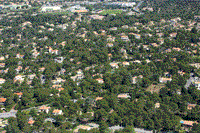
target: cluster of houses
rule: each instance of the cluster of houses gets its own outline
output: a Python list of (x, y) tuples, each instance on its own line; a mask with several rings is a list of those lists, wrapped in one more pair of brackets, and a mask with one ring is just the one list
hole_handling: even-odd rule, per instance
[[(117, 37), (109, 34), (107, 30), (103, 29), (97, 31), (93, 31), (95, 36), (105, 36), (107, 41), (105, 45), (109, 48), (115, 47), (115, 41), (119, 39), (125, 42), (130, 42), (131, 38), (128, 37), (132, 35), (139, 40), (144, 36), (148, 36), (150, 37), (155, 36), (149, 33), (142, 33), (141, 30), (156, 30), (156, 36), (158, 36), (157, 42), (152, 43), (145, 45), (141, 44), (137, 47), (143, 46), (144, 50), (148, 50), (152, 47), (161, 47), (164, 42), (164, 35), (163, 30), (165, 29), (165, 25), (159, 28), (155, 26), (158, 24), (170, 23), (176, 29), (180, 29), (182, 28), (190, 31), (195, 25), (196, 21), (189, 21), (187, 26), (182, 25), (180, 18), (176, 18), (168, 21), (162, 20), (157, 23), (152, 21), (147, 25), (137, 22), (132, 25), (124, 25), (120, 27), (109, 27), (108, 30), (110, 31), (116, 31), (119, 29), (130, 29), (135, 32), (127, 33), (120, 33)], [(30, 86), (34, 78), (39, 78), (41, 83), (45, 83), (45, 75), (40, 74), (40, 77), (33, 73), (30, 66), (23, 67), (20, 61), (15, 69), (17, 74), (13, 80), (14, 83), (18, 82), (21, 83), (26, 81)], [(73, 23), (72, 24), (68, 23), (60, 25), (51, 24), (47, 23), (43, 25), (39, 25), (37, 28), (39, 29), (38, 33), (47, 32), (53, 32), (57, 28), (62, 28), (64, 31), (69, 25), (73, 25), (76, 27), (76, 21), (83, 21), (80, 14), (88, 12), (86, 8), (79, 6), (73, 6), (67, 9), (72, 12), (76, 12), (79, 14)], [(55, 47), (51, 46), (47, 46), (44, 48), (36, 48), (36, 44), (33, 42), (32, 44), (33, 48), (31, 54), (34, 61), (37, 57), (41, 54), (41, 49), (46, 50), (45, 54), (51, 54), (56, 56), (55, 60), (54, 58), (55, 63), (63, 63), (64, 57), (59, 55), (61, 52), (58, 46), (64, 47), (67, 42), (65, 41), (61, 43), (54, 42)], [(60, 93), (64, 88), (63, 84), (66, 80), (62, 79), (61, 76), (67, 74), (65, 69), (63, 68), (57, 72), (57, 77), (52, 81), (52, 89), (57, 89)], [(111, 53), (107, 53), (110, 61), (110, 65), (113, 70), (117, 69), (121, 66), (125, 67), (130, 65), (132, 63), (141, 63), (140, 60), (127, 61), (117, 62), (111, 61), (113, 56)], [(71, 79), (79, 85), (85, 76), (83, 70), (79, 69), (75, 71), (75, 74), (69, 73)], [(9, 68), (7, 67), (5, 62), (9, 55), (5, 55), (0, 57), (0, 73), (8, 73)], [(62, 11), (63, 10), (61, 6), (42, 6), (41, 9), (42, 12)], [(159, 83), (166, 83), (172, 81), (172, 75), (169, 74), (169, 72), (165, 72), (159, 79)], [(200, 79), (197, 77), (190, 77), (186, 85), (186, 87), (193, 83), (200, 91)], [(87, 125), (81, 125), (76, 128), (79, 129), (85, 129), (89, 130), (93, 128), (98, 128), (98, 124), (90, 123)], [(102, 20), (106, 17), (101, 15), (97, 13), (87, 16), (88, 21), (94, 19)], [(95, 73), (97, 74), (93, 74), (92, 78), (99, 77), (95, 79), (100, 85), (104, 83), (103, 77), (104, 75), (100, 73)], [(179, 122), (186, 128), (191, 128), (195, 122), (183, 120)], [(138, 80), (143, 78), (143, 75), (132, 75), (131, 80), (133, 84), (137, 84)], [(84, 28), (84, 32), (76, 34), (76, 37), (84, 38), (86, 42), (90, 40), (86, 36), (87, 32)], [(44, 112), (49, 113), (51, 106), (42, 106), (38, 108), (38, 112)], [(180, 51), (184, 50), (178, 47), (174, 47), (172, 48), (163, 50), (163, 53), (169, 53), (173, 51)], [(129, 59), (128, 51), (121, 47), (120, 51), (125, 59)], [(25, 22), (19, 25), (22, 29), (26, 29), (27, 26), (32, 26), (32, 22)], [(121, 99), (123, 98), (130, 99), (130, 95), (127, 93), (123, 94), (118, 94), (117, 98)], [(52, 113), (55, 115), (63, 115), (63, 111), (58, 109), (54, 109)], [(15, 57), (23, 61), (25, 54), (23, 53), (17, 53)], [(177, 32), (173, 32), (168, 35), (171, 40), (177, 36)], [(38, 68), (38, 72), (41, 73), (45, 71), (45, 66)], [(0, 100), (0, 104), (4, 105), (7, 99), (3, 97)], [(35, 121), (33, 118), (29, 118), (28, 124), (33, 125)], [(196, 104), (188, 104), (188, 110), (190, 110), (196, 106)], [(24, 92), (13, 92), (21, 98)], [(0, 83), (1, 85), (5, 83), (7, 79), (0, 78)], [(112, 130), (121, 129), (123, 128), (119, 126), (114, 126), (116, 127), (111, 127)], [(18, 41), (22, 40), (22, 34), (17, 34)], [(188, 53), (193, 54), (197, 52), (196, 50), (188, 50)], [(178, 73), (181, 77), (186, 73), (180, 70)], [(199, 68), (199, 63), (194, 63), (190, 65)], [(86, 70), (92, 69), (96, 65), (93, 65), (84, 69)], [(159, 108), (161, 103), (155, 103), (155, 108)], [(46, 40), (50, 39), (46, 36), (38, 40)], [(104, 98), (102, 97), (96, 97), (95, 102)], [(48, 118), (44, 121), (50, 121), (54, 122), (55, 120)], [(191, 43), (192, 47), (196, 48), (199, 47), (195, 44)], [(12, 44), (10, 48), (19, 46)], [(157, 59), (156, 61), (161, 63), (162, 59)], [(73, 62), (75, 58), (70, 58), (70, 61)], [(69, 53), (75, 52), (72, 48)], [(151, 60), (146, 60), (147, 63), (151, 62)], [(176, 58), (173, 58), (173, 61), (176, 62)], [(0, 117), (4, 117), (4, 114), (0, 115)], [(77, 64), (81, 64), (80, 60)], [(29, 74), (25, 74), (25, 72), (29, 72)], [(133, 6), (134, 4), (133, 2), (132, 5), (127, 6)], [(1, 28), (0, 31), (4, 31)], [(37, 38), (33, 38), (34, 41)], [(13, 38), (10, 39), (13, 40)], [(5, 115), (6, 116), (10, 115)]]

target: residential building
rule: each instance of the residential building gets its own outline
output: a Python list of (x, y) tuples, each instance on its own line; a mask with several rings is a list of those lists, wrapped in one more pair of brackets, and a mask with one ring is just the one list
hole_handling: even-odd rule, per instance
[(102, 84), (104, 83), (103, 79), (99, 78), (95, 80), (99, 83)]
[(63, 9), (61, 7), (63, 6), (47, 6), (45, 5), (41, 7), (40, 11), (43, 12), (47, 12), (60, 11)]
[(5, 67), (5, 63), (0, 63), (0, 67), (3, 67), (1, 68)]
[(112, 68), (117, 68), (115, 69), (119, 68), (118, 63), (112, 62), (110, 64)]
[(160, 107), (160, 103), (156, 103), (155, 106), (155, 108), (159, 108)]
[(32, 119), (28, 121), (28, 125), (29, 123), (32, 127), (35, 121)]
[(128, 36), (124, 35), (126, 36), (121, 36), (121, 39), (124, 41), (130, 41)]
[(48, 107), (44, 105), (39, 108), (39, 112), (44, 112), (48, 113), (51, 107)]
[(120, 94), (116, 97), (121, 98), (131, 98), (129, 94)]
[(182, 120), (180, 121), (182, 129), (188, 131), (192, 129), (194, 123), (198, 124), (198, 122), (194, 121), (190, 121)]
[(188, 103), (187, 109), (190, 110), (191, 110), (195, 107), (196, 107), (197, 104), (192, 104)]
[(2, 78), (0, 78), (0, 84), (6, 83), (5, 82), (6, 80)]
[(160, 79), (159, 77), (159, 81), (162, 83), (165, 83), (173, 81), (172, 80), (172, 78), (167, 78), (161, 77)]
[(55, 111), (54, 109), (52, 113), (54, 114), (52, 115), (62, 115), (62, 113), (63, 115), (62, 110), (55, 109)]
[(4, 104), (6, 100), (6, 98), (0, 98), (0, 105), (4, 105)]
[(196, 81), (198, 82), (194, 82), (195, 87), (199, 90), (200, 90), (200, 81)]
[(94, 19), (102, 20), (104, 17), (105, 16), (95, 15), (90, 15), (89, 18)]
[(178, 33), (172, 33), (171, 32), (170, 37), (175, 38), (177, 34)]
[(18, 92), (20, 93), (15, 93), (13, 94), (19, 96), (19, 98), (21, 98), (23, 94), (22, 92)]

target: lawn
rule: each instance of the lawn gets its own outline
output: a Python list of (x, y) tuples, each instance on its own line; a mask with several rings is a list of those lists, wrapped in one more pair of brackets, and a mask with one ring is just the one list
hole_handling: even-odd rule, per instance
[(124, 11), (120, 10), (104, 10), (99, 14), (103, 15), (110, 14), (120, 14)]
[(66, 15), (70, 12), (68, 11), (63, 11), (61, 12), (53, 12), (41, 13), (39, 14), (46, 15), (50, 15), (48, 14), (55, 15)]
[(153, 85), (153, 84), (148, 87), (146, 91), (155, 92), (155, 93), (159, 93), (161, 88), (165, 87), (165, 85), (160, 83), (161, 84)]

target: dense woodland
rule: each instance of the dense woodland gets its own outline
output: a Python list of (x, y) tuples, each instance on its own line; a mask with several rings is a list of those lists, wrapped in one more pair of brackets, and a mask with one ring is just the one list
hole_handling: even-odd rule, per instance
[[(187, 12), (183, 9), (176, 15), (177, 9), (173, 8), (171, 12), (164, 13), (162, 8), (158, 14), (158, 7), (154, 4), (157, 7), (154, 12), (147, 12), (143, 15), (139, 16), (128, 16), (121, 14), (114, 16), (107, 15), (103, 20), (91, 20), (87, 19), (87, 14), (81, 17), (81, 21), (77, 21), (75, 28), (72, 26), (79, 14), (70, 15), (67, 19), (60, 15), (46, 15), (30, 16), (28, 11), (21, 17), (11, 18), (5, 17), (0, 22), (0, 26), (4, 29), (0, 34), (1, 46), (0, 52), (2, 56), (10, 55), (4, 60), (5, 65), (4, 70), (9, 68), (7, 73), (2, 73), (0, 78), (7, 79), (0, 89), (1, 97), (6, 98), (5, 107), (7, 112), (15, 105), (15, 109), (18, 110), (17, 118), (9, 118), (9, 124), (6, 128), (7, 133), (14, 133), (29, 132), (43, 128), (47, 132), (71, 132), (66, 129), (72, 129), (80, 123), (94, 122), (99, 124), (99, 130), (92, 130), (89, 132), (106, 132), (109, 126), (119, 125), (125, 127), (122, 131), (115, 132), (132, 132), (132, 127), (142, 128), (151, 130), (180, 132), (181, 128), (180, 119), (200, 122), (200, 116), (199, 112), (200, 104), (200, 91), (192, 84), (187, 90), (184, 86), (192, 73), (199, 78), (199, 70), (188, 64), (200, 62), (199, 53), (199, 45), (193, 46), (190, 44), (199, 44), (200, 33), (196, 28), (196, 24), (191, 30), (181, 29), (176, 29), (170, 25), (170, 22), (160, 23), (161, 19), (169, 20), (176, 17), (182, 17), (180, 23), (187, 27), (189, 23), (188, 21), (193, 19), (194, 14), (191, 10)], [(150, 85), (160, 85), (159, 77), (164, 76), (164, 72), (168, 72), (173, 81), (165, 83), (165, 87), (161, 88), (158, 93), (152, 93), (147, 91)], [(43, 105), (49, 104), (52, 108), (49, 113), (41, 113), (37, 116), (37, 111), (33, 109), (27, 114), (22, 110), (37, 106)], [(25, 75), (36, 74), (30, 85), (25, 80), (21, 83), (12, 81), (19, 74)], [(132, 63), (128, 66), (119, 65), (119, 69), (114, 69), (110, 66), (109, 62), (116, 62), (133, 61), (138, 59), (142, 63)], [(61, 91), (52, 88), (52, 81), (59, 77), (66, 81), (61, 86), (65, 89)], [(83, 70), (84, 78), (80, 80), (78, 85), (70, 78), (76, 74), (77, 69)], [(107, 36), (101, 34), (104, 29), (107, 35), (115, 36), (114, 47), (107, 47)], [(157, 47), (150, 46), (151, 42), (159, 44), (157, 32), (158, 28), (160, 33), (163, 33), (164, 43)], [(117, 96), (122, 93), (128, 93), (131, 99), (118, 99)], [(60, 50), (58, 55), (48, 53), (47, 47)], [(68, 27), (64, 30), (47, 24), (59, 25), (67, 23)], [(129, 36), (130, 41), (125, 42), (119, 37), (122, 33)], [(63, 115), (52, 115), (53, 109), (59, 109), (63, 111)], [(100, 78), (100, 75), (92, 76), (98, 73), (103, 74), (103, 84), (98, 83), (95, 79)], [(32, 50), (35, 49), (40, 53), (35, 60), (32, 56)], [(132, 84), (132, 77), (141, 75), (144, 78), (138, 78), (136, 84)], [(57, 121), (54, 123), (49, 122), (45, 123), (43, 122), (45, 118), (53, 118)], [(58, 57), (64, 57), (63, 63), (55, 63), (54, 59)], [(31, 127), (27, 122), (30, 116), (34, 118), (35, 122)], [(200, 125), (194, 125), (191, 131), (195, 133), (199, 131)], [(188, 103), (193, 104), (198, 104), (191, 110), (187, 109)], [(165, 51), (174, 47), (183, 50), (179, 51), (173, 50), (170, 53)], [(132, 32), (136, 32), (141, 35), (141, 39), (136, 39)], [(131, 27), (136, 26), (139, 32), (132, 28), (120, 28), (125, 25)], [(38, 27), (42, 25), (47, 29), (54, 28), (53, 31), (44, 30)], [(86, 31), (85, 38), (75, 36)], [(15, 69), (20, 65), (23, 69), (17, 74)], [(58, 76), (58, 72), (65, 68), (66, 73)], [(24, 92), (20, 99), (14, 92)], [(41, 83), (40, 76), (45, 75), (45, 83)], [(169, 35), (175, 32), (177, 33), (176, 37), (171, 39)], [(124, 58), (124, 54), (121, 49), (126, 50), (126, 54), (131, 58)], [(16, 58), (17, 53), (24, 55), (23, 59)], [(89, 70), (85, 70), (85, 68), (93, 65), (97, 66)], [(113, 27), (119, 27), (116, 31), (108, 30)], [(46, 67), (43, 72), (39, 72), (38, 68)], [(63, 42), (66, 41), (65, 46), (55, 45)], [(95, 101), (95, 97), (103, 97), (102, 100)], [(23, 26), (23, 23), (28, 21), (32, 24)], [(160, 103), (160, 108), (155, 108), (155, 103)], [(183, 71), (186, 73), (181, 76), (177, 71)], [(153, 21), (155, 25), (149, 26), (149, 21)], [(144, 29), (143, 26), (148, 26), (153, 30)], [(197, 52), (191, 54), (187, 51), (197, 50)], [(152, 37), (146, 36), (145, 33), (149, 33), (153, 35)], [(143, 45), (150, 45), (147, 51)], [(94, 112), (93, 118), (88, 112)], [(20, 42), (17, 34), (21, 34)], [(137, 22), (143, 24), (135, 26)], [(70, 101), (77, 98), (77, 102)], [(162, 30), (163, 25), (168, 25)], [(99, 35), (94, 35), (95, 30)], [(109, 59), (110, 52), (113, 56)], [(81, 115), (76, 111), (82, 111)], [(81, 133), (87, 131), (81, 129)], [(147, 59), (152, 62), (147, 63)], [(181, 94), (176, 93), (180, 90)], [(43, 32), (38, 32), (39, 30), (43, 30)], [(73, 62), (69, 60), (73, 58)], [(172, 60), (176, 57), (176, 61)], [(182, 6), (177, 7), (182, 8)], [(68, 51), (73, 50), (73, 52)]]

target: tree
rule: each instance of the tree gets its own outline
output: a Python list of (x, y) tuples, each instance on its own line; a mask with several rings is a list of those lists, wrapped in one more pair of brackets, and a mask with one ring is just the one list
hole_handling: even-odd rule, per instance
[(101, 120), (99, 123), (99, 130), (100, 132), (104, 132), (108, 127), (107, 123), (105, 121)]
[(68, 129), (72, 129), (72, 124), (70, 122), (66, 122), (64, 123), (59, 127), (62, 129), (66, 129), (64, 130)]
[(28, 121), (27, 123), (28, 119), (28, 116), (23, 112), (18, 111), (16, 115), (17, 116), (17, 120), (19, 128), (19, 129), (23, 131), (26, 126), (28, 126)]
[(20, 133), (21, 132), (18, 126), (18, 123), (17, 118), (11, 117), (8, 119), (8, 124), (5, 128), (6, 132), (11, 132)]
[(135, 133), (134, 127), (130, 126), (125, 127), (124, 129), (117, 131), (114, 132), (116, 133)]
[(35, 118), (37, 115), (37, 113), (35, 109), (31, 109), (29, 113), (29, 115), (30, 115)]
[(44, 119), (44, 115), (43, 117), (44, 114), (39, 114), (41, 115), (37, 115), (36, 119), (33, 125), (37, 128), (35, 129), (38, 129), (43, 126)]
[(18, 95), (14, 95), (14, 99), (13, 99), (16, 104), (19, 100), (19, 96)]
[(194, 124), (192, 128), (192, 133), (196, 133), (200, 132), (200, 124)]

